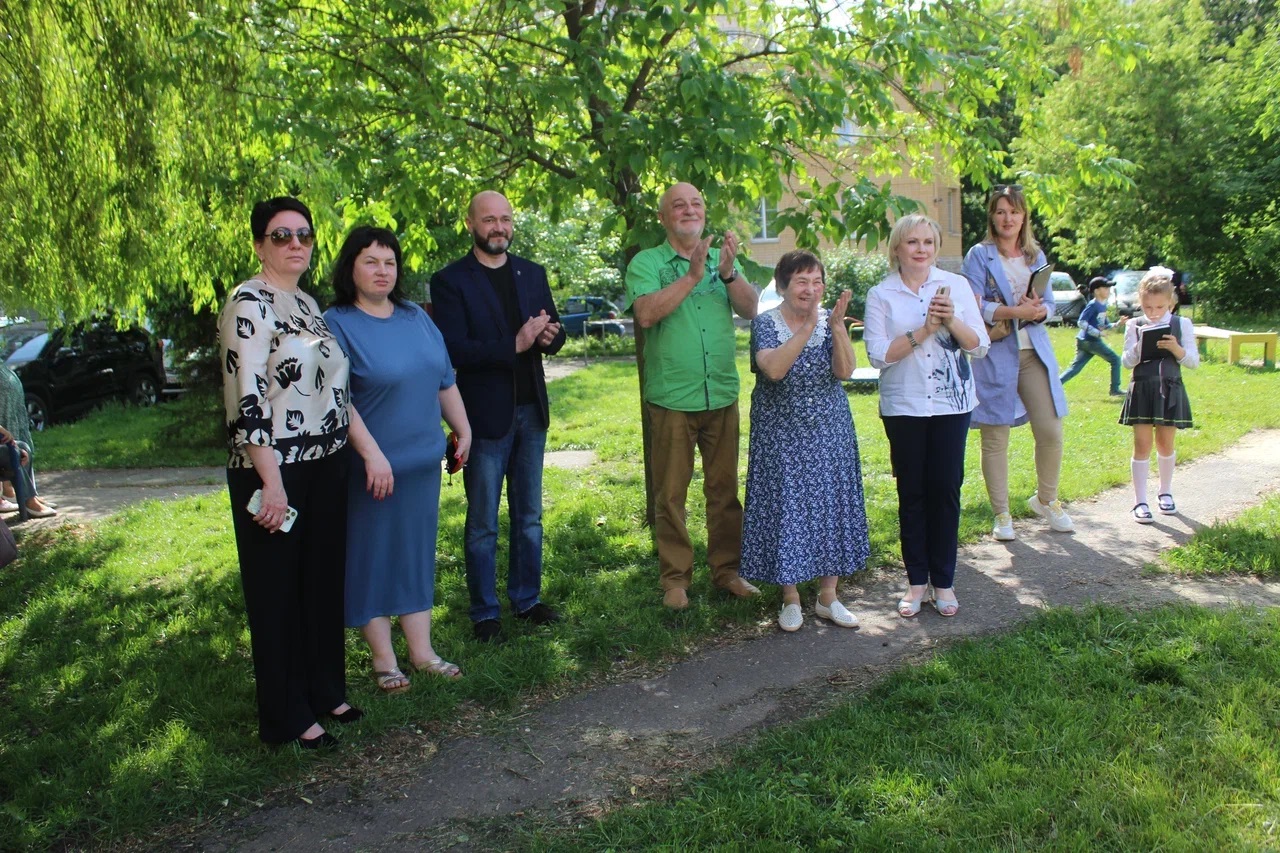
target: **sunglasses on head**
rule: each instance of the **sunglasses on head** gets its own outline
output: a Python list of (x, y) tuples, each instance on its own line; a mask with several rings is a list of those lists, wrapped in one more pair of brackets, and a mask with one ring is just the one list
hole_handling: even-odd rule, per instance
[(303, 247), (311, 247), (315, 240), (315, 235), (312, 229), (305, 227), (301, 228), (296, 231), (281, 227), (273, 230), (266, 235), (273, 245), (280, 247), (288, 246), (295, 237)]
[(1023, 189), (1022, 185), (1018, 184), (996, 184), (993, 188), (993, 195), (997, 195), (1015, 192), (1021, 193)]

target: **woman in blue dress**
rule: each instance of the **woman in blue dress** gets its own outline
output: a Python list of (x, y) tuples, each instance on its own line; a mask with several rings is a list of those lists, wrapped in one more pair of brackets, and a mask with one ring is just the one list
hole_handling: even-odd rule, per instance
[(399, 667), (391, 639), (391, 616), (396, 614), (407, 641), (411, 669), (451, 679), (461, 677), (460, 668), (436, 655), (430, 636), (441, 467), (446, 445), (441, 415), (458, 435), (457, 459), (465, 463), (471, 443), (471, 431), (441, 334), (423, 309), (403, 298), (399, 282), (402, 250), (393, 232), (363, 225), (350, 232), (338, 256), (334, 277), (335, 303), (324, 316), (351, 364), (350, 396), (373, 441), (363, 442), (352, 436), (357, 453), (350, 474), (344, 621), (350, 627), (359, 627), (371, 649), (375, 681), (385, 693), (408, 689), (410, 680)]
[(856, 359), (842, 320), (851, 295), (845, 290), (829, 313), (821, 307), (825, 286), (825, 269), (816, 256), (805, 250), (785, 254), (775, 267), (775, 282), (783, 304), (756, 317), (752, 324), (752, 371), (758, 375), (752, 397), (741, 577), (783, 586), (783, 606), (777, 620), (782, 631), (797, 631), (804, 622), (797, 584), (820, 578), (815, 614), (842, 627), (856, 627), (859, 621), (838, 601), (837, 579), (862, 569), (870, 552), (857, 441), (850, 409), (841, 381), (852, 374)]

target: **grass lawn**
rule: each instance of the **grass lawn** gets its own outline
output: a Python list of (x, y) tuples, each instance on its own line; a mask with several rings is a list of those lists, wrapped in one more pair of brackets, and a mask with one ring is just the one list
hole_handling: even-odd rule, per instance
[[(656, 565), (644, 519), (635, 366), (609, 361), (551, 384), (553, 415), (549, 449), (591, 448), (602, 461), (586, 471), (547, 470), (544, 593), (568, 615), (568, 623), (548, 632), (507, 624), (517, 638), (501, 648), (484, 647), (471, 641), (462, 566), (463, 493), (460, 478), (443, 490), (434, 638), (439, 651), (462, 665), (468, 677), (450, 684), (419, 678), (409, 693), (386, 700), (374, 695), (367, 652), (352, 632), (349, 638), (350, 698), (370, 715), (345, 736), (363, 761), (268, 750), (256, 743), (252, 676), (226, 494), (138, 506), (103, 524), (26, 535), (22, 559), (0, 575), (0, 845), (75, 846), (140, 838), (158, 844), (171, 823), (222, 815), (289, 786), (299, 792), (316, 775), (374, 772), (382, 750), (425, 750), (461, 718), (471, 725), (518, 709), (531, 699), (577, 690), (590, 681), (657, 661), (682, 657), (711, 637), (769, 629), (777, 600), (773, 591), (750, 603), (716, 598), (699, 570), (689, 611), (670, 613), (659, 606)], [(166, 445), (211, 447), (194, 437), (219, 432), (217, 415), (199, 415), (195, 401), (145, 411), (111, 410), (37, 437), (38, 460), (45, 468), (92, 464), (154, 465)], [(1189, 375), (1188, 384), (1199, 427), (1179, 437), (1181, 460), (1221, 449), (1255, 426), (1280, 427), (1274, 373), (1210, 363)], [(1106, 396), (1105, 367), (1099, 363), (1069, 384), (1068, 465), (1062, 482), (1065, 499), (1083, 497), (1128, 479), (1130, 435), (1115, 423), (1120, 405)], [(876, 566), (891, 566), (897, 557), (896, 504), (874, 392), (850, 395), (859, 431)], [(968, 540), (985, 533), (991, 522), (980, 480), (975, 432), (970, 444), (961, 528)], [(1013, 436), (1012, 495), (1029, 495), (1034, 487), (1029, 429)], [(90, 435), (103, 421), (126, 423), (132, 424), (109, 442)], [(695, 499), (689, 507), (695, 543), (704, 539), (704, 519)], [(1053, 332), (1062, 362), (1074, 349), (1070, 329)], [(744, 368), (744, 402), (752, 380)]]
[(1280, 613), (1167, 607), (1139, 615), (1102, 608), (1051, 611), (1004, 637), (960, 643), (922, 665), (905, 669), (862, 696), (817, 719), (764, 732), (714, 770), (684, 779), (664, 798), (621, 805), (608, 817), (575, 828), (508, 829), (502, 846), (541, 851), (668, 849), (673, 850), (1223, 850), (1276, 849), (1280, 808)]
[(1157, 567), (1186, 575), (1203, 577), (1230, 574), (1253, 575), (1266, 580), (1280, 579), (1280, 494), (1270, 494), (1260, 504), (1248, 509), (1233, 520), (1212, 525), (1197, 532), (1187, 544), (1164, 552)]
[(141, 408), (117, 402), (110, 403), (79, 420), (50, 426), (34, 435), (36, 472), (68, 469), (215, 466), (226, 464), (225, 431), (219, 412), (222, 401), (198, 396), (184, 396), (149, 408)]

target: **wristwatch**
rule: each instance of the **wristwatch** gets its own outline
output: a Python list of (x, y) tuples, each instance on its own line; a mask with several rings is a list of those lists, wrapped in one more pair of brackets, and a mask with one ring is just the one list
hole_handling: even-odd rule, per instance
[(912, 331), (908, 330), (905, 335), (912, 349), (920, 348), (920, 343), (916, 339)]
[(721, 275), (716, 271), (720, 281), (726, 285), (735, 281), (738, 277), (738, 272), (735, 268), (727, 278)]

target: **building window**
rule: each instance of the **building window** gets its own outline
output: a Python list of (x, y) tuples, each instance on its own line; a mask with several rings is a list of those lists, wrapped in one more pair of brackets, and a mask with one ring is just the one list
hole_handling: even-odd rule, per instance
[(846, 117), (841, 124), (836, 130), (836, 134), (839, 144), (846, 146), (850, 146), (855, 144), (861, 136), (860, 130), (860, 126), (854, 118)]
[(779, 236), (775, 223), (778, 213), (777, 202), (771, 202), (766, 199), (760, 199), (757, 210), (757, 227), (752, 238), (753, 242), (773, 242), (778, 240)]
[(947, 202), (946, 217), (948, 234), (953, 235), (960, 234), (959, 189), (949, 189), (947, 195)]

